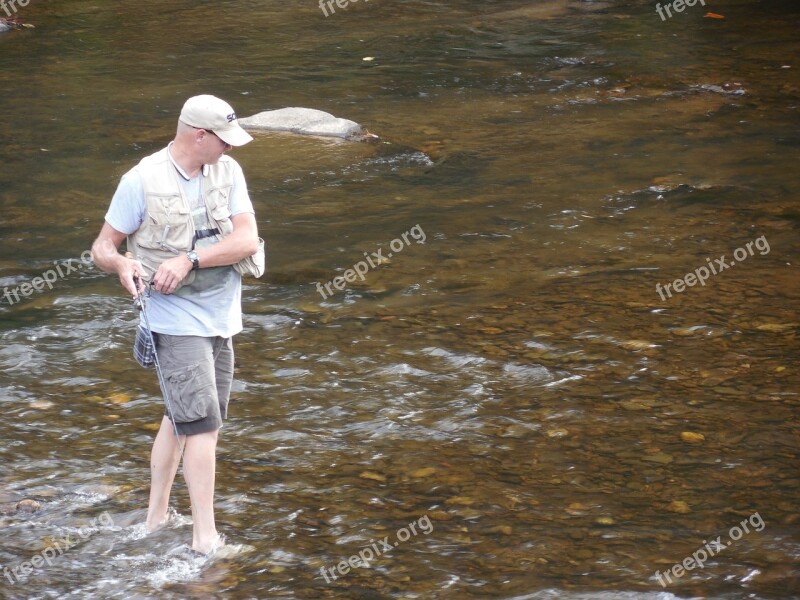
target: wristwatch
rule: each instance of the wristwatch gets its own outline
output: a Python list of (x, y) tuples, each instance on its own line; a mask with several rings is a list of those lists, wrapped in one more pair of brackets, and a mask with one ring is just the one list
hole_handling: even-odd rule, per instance
[(193, 263), (192, 270), (196, 270), (199, 269), (199, 258), (197, 254), (194, 250), (187, 251), (187, 258)]

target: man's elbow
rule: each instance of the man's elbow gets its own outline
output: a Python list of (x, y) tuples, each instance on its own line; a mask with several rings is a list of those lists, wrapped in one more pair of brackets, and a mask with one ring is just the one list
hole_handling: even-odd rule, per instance
[(105, 253), (101, 251), (101, 242), (99, 237), (92, 245), (90, 252), (91, 252), (91, 258), (95, 265), (103, 271), (108, 272), (105, 257)]
[(238, 215), (233, 218), (233, 228), (234, 226), (233, 236), (236, 240), (235, 246), (236, 250), (242, 254), (244, 258), (251, 256), (257, 252), (259, 245), (258, 229), (253, 215), (248, 214), (244, 215)]
[(251, 256), (257, 252), (259, 245), (259, 239), (256, 233), (248, 236), (245, 246), (246, 252), (246, 256)]

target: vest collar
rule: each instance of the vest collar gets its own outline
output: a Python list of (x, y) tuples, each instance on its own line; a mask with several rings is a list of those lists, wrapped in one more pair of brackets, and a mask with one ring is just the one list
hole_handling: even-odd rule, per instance
[[(167, 153), (171, 162), (180, 175), (182, 176), (184, 180), (188, 181), (191, 179), (183, 168), (177, 162), (173, 157), (170, 150), (175, 141), (171, 141), (168, 145), (167, 149)], [(203, 176), (208, 176), (210, 165), (204, 164), (201, 170)]]

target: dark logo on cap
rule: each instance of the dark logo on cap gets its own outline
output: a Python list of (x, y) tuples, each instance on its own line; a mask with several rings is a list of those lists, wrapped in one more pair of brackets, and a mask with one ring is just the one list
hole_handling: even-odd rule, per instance
[(230, 113), (232, 114), (227, 115), (227, 120), (228, 122), (232, 122), (237, 119), (236, 114), (234, 113)]

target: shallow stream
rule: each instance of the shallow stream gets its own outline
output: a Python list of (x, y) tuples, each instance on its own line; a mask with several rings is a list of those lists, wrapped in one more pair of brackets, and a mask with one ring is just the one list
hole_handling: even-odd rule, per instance
[[(662, 21), (649, 1), (375, 0), (348, 4), (326, 17), (314, 1), (33, 0), (19, 16), (36, 27), (0, 34), (0, 290), (0, 395), (0, 528), (0, 598), (334, 598), (381, 599), (800, 598), (798, 331), (800, 7), (790, 0), (706, 2)], [(188, 497), (181, 477), (175, 486), (173, 526), (149, 537), (141, 533), (149, 485), (148, 453), (162, 409), (157, 380), (130, 357), (136, 312), (116, 281), (80, 260), (98, 232), (120, 175), (171, 139), (182, 102), (198, 92), (227, 98), (241, 116), (286, 106), (312, 107), (357, 121), (382, 138), (371, 144), (266, 133), (232, 153), (244, 169), (268, 254), (268, 275), (244, 284), (245, 331), (236, 338), (237, 367), (230, 418), (222, 431), (217, 472), (217, 523), (237, 552), (204, 564), (173, 551), (191, 538)], [(324, 300), (317, 289), (380, 248), (387, 261)], [(68, 536), (80, 542), (24, 576), (11, 572)], [(53, 286), (12, 301), (14, 289), (69, 261)], [(719, 536), (724, 547), (679, 577), (673, 567)], [(381, 550), (375, 561), (343, 572), (336, 566), (367, 547)], [(655, 572), (672, 574), (662, 587)]]

